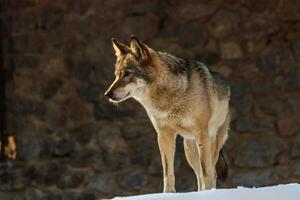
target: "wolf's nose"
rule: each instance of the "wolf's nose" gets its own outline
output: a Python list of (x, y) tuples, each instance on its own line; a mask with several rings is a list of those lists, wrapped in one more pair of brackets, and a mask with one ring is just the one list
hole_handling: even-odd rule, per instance
[(108, 98), (111, 98), (112, 96), (112, 92), (110, 91), (106, 91), (104, 95)]

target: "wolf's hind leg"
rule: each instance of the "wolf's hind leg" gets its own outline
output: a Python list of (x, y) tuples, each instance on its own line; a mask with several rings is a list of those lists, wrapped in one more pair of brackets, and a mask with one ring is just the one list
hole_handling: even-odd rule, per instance
[(229, 113), (226, 118), (226, 119), (222, 125), (218, 130), (218, 134), (217, 132), (216, 138), (213, 145), (214, 145), (212, 149), (213, 151), (213, 162), (214, 166), (215, 166), (218, 160), (220, 151), (222, 148), (224, 144), (228, 137), (228, 132), (230, 120)]
[(209, 136), (209, 129), (208, 124), (198, 128), (198, 133), (199, 134), (195, 133), (196, 139), (195, 137), (199, 156), (200, 157), (204, 180), (204, 184), (203, 182), (201, 188), (203, 190), (210, 189), (216, 187), (216, 180), (215, 171), (212, 160), (212, 152), (211, 148), (212, 142), (211, 138)]
[(205, 188), (203, 188), (204, 190), (214, 188), (216, 187), (216, 180), (215, 169), (213, 165), (212, 158), (211, 144), (211, 140), (209, 139), (207, 139), (204, 143), (200, 150), (202, 166), (203, 170), (203, 175), (205, 184)]
[(228, 114), (225, 121), (219, 129), (214, 142), (212, 146), (213, 160), (213, 166), (215, 166), (217, 178), (223, 182), (226, 180), (228, 173), (228, 168), (224, 157), (221, 150), (228, 137), (228, 132), (230, 121), (230, 119), (229, 114)]
[(201, 191), (202, 186), (200, 185), (204, 184), (203, 173), (200, 159), (197, 147), (196, 141), (194, 140), (188, 139), (184, 139), (184, 149), (186, 158), (189, 164), (194, 171), (195, 175), (196, 175), (197, 181), (198, 191)]

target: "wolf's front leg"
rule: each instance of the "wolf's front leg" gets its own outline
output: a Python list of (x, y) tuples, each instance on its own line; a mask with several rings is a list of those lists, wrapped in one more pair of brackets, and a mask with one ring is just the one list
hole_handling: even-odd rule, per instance
[(165, 130), (159, 130), (158, 133), (158, 141), (161, 157), (163, 169), (163, 177), (164, 187), (163, 191), (164, 193), (169, 192), (176, 192), (175, 187), (174, 165), (174, 159), (176, 144), (175, 146), (176, 134), (170, 132)]

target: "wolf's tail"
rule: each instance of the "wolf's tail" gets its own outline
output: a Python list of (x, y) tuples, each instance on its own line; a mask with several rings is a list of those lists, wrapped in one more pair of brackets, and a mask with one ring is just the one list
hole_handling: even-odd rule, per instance
[(222, 181), (220, 182), (225, 182), (226, 179), (228, 175), (228, 167), (223, 154), (222, 149), (219, 154), (219, 156), (218, 160), (216, 164), (216, 171), (218, 180)]

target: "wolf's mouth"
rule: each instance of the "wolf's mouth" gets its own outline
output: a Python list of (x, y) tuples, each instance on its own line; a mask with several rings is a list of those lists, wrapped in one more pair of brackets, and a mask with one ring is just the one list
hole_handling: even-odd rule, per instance
[(119, 99), (113, 99), (109, 98), (109, 102), (116, 104), (116, 103), (120, 103), (122, 100), (123, 99), (117, 100)]
[(128, 92), (125, 96), (126, 97), (118, 98), (120, 97), (109, 98), (109, 101), (113, 103), (119, 103), (124, 101), (129, 98), (130, 98), (130, 96)]

